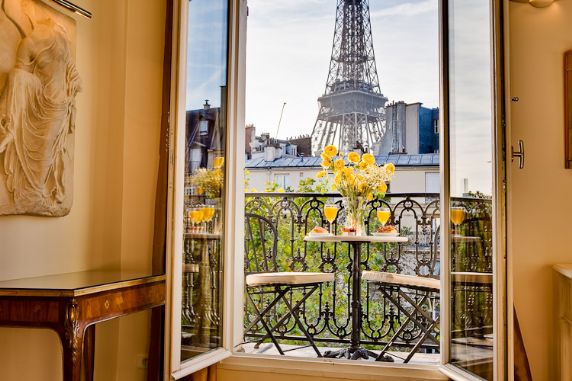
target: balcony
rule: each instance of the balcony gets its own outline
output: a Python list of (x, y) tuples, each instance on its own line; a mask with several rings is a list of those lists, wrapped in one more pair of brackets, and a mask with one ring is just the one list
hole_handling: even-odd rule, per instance
[[(300, 313), (301, 319), (322, 353), (327, 350), (349, 346), (351, 332), (351, 274), (352, 258), (348, 244), (305, 242), (303, 238), (314, 226), (331, 227), (322, 214), (325, 201), (339, 203), (340, 211), (331, 228), (339, 235), (343, 213), (342, 199), (339, 194), (297, 193), (246, 193), (245, 212), (247, 216), (260, 216), (271, 222), (276, 230), (278, 239), (276, 261), (280, 271), (302, 271), (335, 273), (335, 281), (326, 283), (303, 303)], [(462, 305), (452, 306), (452, 342), (461, 345), (478, 342), (478, 346), (488, 346), (492, 332), (492, 285), (458, 278), (454, 274), (490, 274), (492, 270), (490, 199), (467, 197), (452, 200), (466, 211), (466, 216), (451, 239), (452, 255), (453, 292), (461, 296)], [(361, 270), (375, 270), (426, 277), (439, 278), (441, 269), (439, 194), (388, 194), (384, 200), (374, 199), (367, 204), (367, 217), (365, 224), (368, 234), (379, 226), (375, 210), (384, 206), (392, 211), (389, 223), (396, 226), (401, 235), (408, 237), (408, 243), (366, 244), (362, 248)], [(385, 298), (366, 282), (362, 282), (361, 299), (362, 303), (361, 342), (364, 347), (374, 352), (381, 350), (393, 334), (401, 328), (397, 341), (389, 350), (395, 362), (401, 362), (423, 332), (411, 323), (401, 327), (406, 318), (393, 303), (398, 302), (408, 311), (416, 313), (408, 302), (395, 294), (393, 300)], [(317, 356), (296, 326), (293, 319), (288, 319), (280, 327), (276, 338), (288, 356), (313, 357)], [(250, 304), (246, 304), (244, 320), (245, 351), (249, 353), (277, 355), (276, 347), (268, 340), (259, 346), (253, 344), (266, 335), (261, 323), (250, 327), (257, 314)], [(417, 353), (409, 363), (438, 363), (440, 359), (438, 342), (440, 334), (432, 334), (435, 340), (425, 340)], [(263, 244), (248, 232), (254, 227), (245, 227), (245, 272), (256, 271), (252, 259), (255, 246)], [(422, 301), (427, 310), (438, 317), (441, 303), (437, 296)], [(270, 320), (276, 322), (286, 311), (279, 303), (272, 311)], [(268, 304), (270, 300), (261, 297), (255, 300), (259, 308)], [(413, 295), (414, 299), (421, 300), (422, 295)], [(248, 224), (254, 219), (245, 218)], [(485, 347), (482, 358), (487, 356)], [(301, 295), (290, 295), (295, 299)]]

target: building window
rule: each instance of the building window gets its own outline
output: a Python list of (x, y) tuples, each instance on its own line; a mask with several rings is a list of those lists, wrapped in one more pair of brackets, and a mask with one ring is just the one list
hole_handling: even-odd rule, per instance
[(201, 120), (199, 124), (199, 131), (201, 136), (208, 135), (208, 120)]
[(426, 172), (425, 175), (425, 192), (428, 193), (440, 193), (440, 173), (436, 172)]
[(275, 185), (276, 183), (278, 187), (284, 189), (288, 188), (289, 184), (289, 174), (276, 174), (274, 175), (274, 179)]

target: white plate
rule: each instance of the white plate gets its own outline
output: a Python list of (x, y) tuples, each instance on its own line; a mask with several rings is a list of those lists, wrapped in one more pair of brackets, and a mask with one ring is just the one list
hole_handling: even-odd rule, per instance
[(333, 236), (333, 234), (331, 233), (323, 233), (309, 232), (308, 235), (309, 236), (315, 237), (320, 236)]
[(380, 236), (395, 237), (399, 236), (399, 232), (389, 232), (385, 233), (379, 232), (373, 232), (372, 235), (375, 236)]

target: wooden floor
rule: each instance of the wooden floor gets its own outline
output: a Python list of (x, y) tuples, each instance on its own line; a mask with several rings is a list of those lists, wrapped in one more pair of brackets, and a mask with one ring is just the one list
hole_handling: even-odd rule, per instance
[[(317, 355), (313, 348), (307, 347), (299, 348), (299, 346), (283, 344), (281, 346), (286, 356), (301, 358), (317, 358)], [(255, 344), (253, 343), (247, 343), (242, 345), (245, 353), (252, 354), (259, 354), (271, 356), (280, 356), (280, 355), (275, 346), (271, 343), (266, 343), (260, 346), (258, 349), (254, 348)], [(440, 361), (440, 354), (434, 354), (416, 353), (408, 364), (438, 364)], [(392, 356), (396, 363), (403, 363), (403, 358), (407, 357), (407, 352), (390, 352), (391, 358)], [(319, 347), (320, 352), (323, 353), (328, 350), (336, 350), (340, 348)], [(361, 361), (375, 361), (374, 357), (367, 360), (358, 360)], [(379, 349), (378, 351), (373, 350), (374, 353), (379, 353)]]

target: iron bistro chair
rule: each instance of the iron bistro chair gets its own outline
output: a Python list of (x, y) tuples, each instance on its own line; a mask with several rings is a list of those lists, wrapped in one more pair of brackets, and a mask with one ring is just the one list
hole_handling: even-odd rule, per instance
[[(284, 351), (280, 346), (274, 334), (287, 323), (289, 319), (293, 318), (297, 326), (316, 353), (318, 357), (322, 357), (312, 337), (308, 332), (298, 315), (303, 304), (308, 298), (326, 282), (334, 281), (334, 273), (304, 272), (279, 272), (276, 258), (278, 238), (276, 227), (270, 220), (262, 216), (248, 213), (245, 216), (246, 222), (245, 230), (246, 236), (245, 249), (245, 268), (248, 272), (246, 278), (246, 288), (248, 299), (257, 316), (244, 331), (248, 332), (260, 322), (267, 333), (257, 341), (256, 347), (269, 338), (280, 354), (284, 356)], [(272, 325), (268, 318), (273, 309), (278, 306), (281, 300), (288, 310)], [(263, 301), (266, 295), (271, 295), (272, 299), (267, 305), (259, 307), (253, 298), (258, 294)], [(302, 292), (299, 301), (291, 300), (294, 291)]]
[[(394, 361), (392, 357), (385, 355), (392, 346), (397, 343), (402, 333), (407, 329), (411, 327), (410, 323), (416, 328), (420, 330), (420, 336), (417, 337), (417, 341), (403, 362), (407, 364), (427, 339), (438, 345), (439, 329), (439, 312), (435, 309), (440, 296), (440, 280), (429, 276), (408, 275), (377, 271), (362, 271), (362, 279), (370, 283), (407, 318), (403, 321), (377, 357), (375, 361)], [(428, 266), (429, 274), (435, 273), (437, 255), (439, 248), (440, 227), (436, 227), (432, 247), (432, 259)]]
[(375, 361), (394, 361), (385, 354), (398, 340), (402, 333), (411, 323), (422, 332), (413, 347), (403, 362), (408, 363), (424, 342), (429, 339), (438, 345), (439, 317), (436, 313), (430, 313), (423, 307), (428, 305), (431, 310), (436, 304), (430, 302), (439, 298), (440, 286), (440, 280), (428, 277), (407, 275), (376, 271), (363, 271), (362, 279), (374, 284), (379, 291), (407, 318), (395, 332), (377, 357)]

